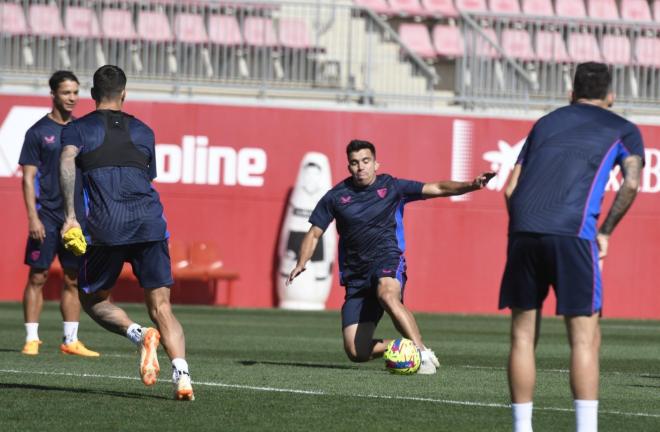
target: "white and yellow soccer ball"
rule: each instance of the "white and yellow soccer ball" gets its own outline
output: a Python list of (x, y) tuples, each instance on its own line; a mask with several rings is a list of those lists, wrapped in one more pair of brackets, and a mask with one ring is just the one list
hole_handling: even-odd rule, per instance
[(421, 363), (421, 354), (418, 348), (411, 340), (403, 338), (393, 340), (389, 343), (384, 354), (385, 363), (385, 367), (390, 373), (405, 375), (413, 374), (417, 372)]

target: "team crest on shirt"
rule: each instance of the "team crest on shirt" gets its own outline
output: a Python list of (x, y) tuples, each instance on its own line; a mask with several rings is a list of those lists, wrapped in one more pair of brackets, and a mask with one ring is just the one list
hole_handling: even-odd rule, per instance
[(377, 193), (380, 198), (384, 198), (386, 196), (388, 189), (386, 188), (382, 188), (377, 190)]
[(350, 203), (351, 201), (351, 197), (350, 195), (348, 196), (344, 196), (340, 197), (340, 204), (345, 205)]
[(48, 145), (51, 145), (55, 143), (55, 135), (50, 135), (52, 136), (44, 136), (43, 139), (44, 143)]

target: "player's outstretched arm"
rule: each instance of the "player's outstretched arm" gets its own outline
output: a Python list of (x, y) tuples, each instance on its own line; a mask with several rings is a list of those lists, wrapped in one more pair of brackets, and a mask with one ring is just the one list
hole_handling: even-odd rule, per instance
[(38, 167), (31, 165), (24, 165), (22, 168), (23, 173), (22, 184), (23, 195), (28, 215), (29, 236), (33, 239), (43, 242), (46, 235), (44, 226), (39, 217), (36, 204), (35, 181), (38, 169)]
[(63, 200), (65, 222), (62, 229), (62, 233), (66, 232), (70, 228), (79, 226), (76, 219), (74, 203), (74, 196), (76, 172), (75, 159), (79, 151), (76, 146), (69, 145), (65, 145), (62, 151), (60, 159), (60, 184)]
[(317, 246), (319, 240), (323, 233), (322, 229), (313, 225), (306, 234), (301, 244), (296, 267), (291, 272), (287, 281), (288, 285), (301, 273), (305, 270), (305, 265), (311, 258)]
[(637, 154), (624, 159), (622, 164), (623, 178), (623, 183), (616, 196), (604, 221), (599, 230), (597, 237), (597, 241), (599, 248), (599, 258), (604, 258), (607, 254), (609, 238), (615, 228), (631, 206), (638, 192), (643, 164), (642, 160)]
[(481, 189), (487, 184), (489, 180), (493, 178), (496, 174), (495, 172), (484, 172), (471, 181), (467, 182), (449, 181), (442, 181), (423, 184), (422, 195), (426, 198), (443, 197), (463, 194)]

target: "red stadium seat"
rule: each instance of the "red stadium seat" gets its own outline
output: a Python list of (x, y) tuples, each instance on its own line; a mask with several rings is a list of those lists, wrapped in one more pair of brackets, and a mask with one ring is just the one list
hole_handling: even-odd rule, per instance
[(555, 7), (556, 15), (560, 17), (573, 18), (586, 18), (586, 10), (584, 5), (583, 0), (556, 0)]
[(397, 14), (415, 16), (423, 16), (427, 15), (426, 9), (423, 9), (418, 0), (389, 0), (390, 8), (393, 13)]
[(28, 33), (28, 29), (25, 17), (21, 6), (14, 3), (2, 3), (0, 6), (0, 28), (2, 28), (2, 33), (15, 35), (26, 34)]
[(655, 0), (653, 4), (653, 14), (655, 21), (660, 23), (660, 0)]
[(494, 13), (515, 14), (520, 14), (520, 8), (518, 0), (489, 0), (489, 5), (490, 11)]
[(137, 31), (140, 38), (147, 41), (158, 42), (171, 41), (173, 40), (173, 36), (167, 16), (164, 12), (156, 11), (140, 11), (138, 15)]
[(615, 0), (588, 0), (588, 9), (589, 17), (596, 19), (611, 20), (618, 20), (619, 16)]
[(246, 18), (243, 26), (245, 41), (250, 45), (260, 47), (273, 47), (278, 45), (278, 43), (274, 28), (272, 19), (268, 18), (249, 16), (251, 17)]
[(211, 42), (222, 45), (229, 46), (243, 45), (243, 40), (238, 22), (234, 16), (224, 15), (211, 15), (209, 18), (209, 38)]
[(310, 49), (312, 46), (306, 21), (300, 18), (281, 18), (279, 24), (279, 39), (281, 46), (294, 49)]
[(465, 50), (463, 38), (461, 33), (459, 27), (446, 25), (436, 25), (433, 29), (432, 39), (436, 51), (441, 57), (452, 58), (463, 57)]
[(624, 35), (607, 34), (602, 37), (601, 43), (603, 56), (606, 63), (617, 65), (630, 65), (632, 60), (631, 51), (631, 44), (629, 38)]
[(543, 31), (538, 31), (536, 35), (536, 41), (535, 45), (537, 58), (542, 61), (547, 62), (552, 62), (565, 63), (570, 62), (570, 57), (568, 56), (565, 44), (561, 34), (557, 32)]
[(392, 11), (386, 0), (353, 0), (356, 5), (364, 7), (371, 10), (376, 13), (389, 15), (392, 14)]
[(177, 39), (182, 42), (193, 44), (199, 44), (208, 42), (209, 38), (206, 31), (203, 18), (201, 15), (190, 13), (180, 13), (175, 16), (174, 25), (174, 32)]
[(552, 5), (551, 0), (523, 0), (522, 7), (523, 12), (527, 15), (540, 16), (554, 16), (553, 6)]
[(503, 29), (501, 37), (501, 45), (504, 51), (508, 56), (525, 61), (531, 61), (536, 59), (536, 56), (533, 50), (531, 38), (528, 31), (519, 29)]
[[(494, 58), (498, 58), (501, 56), (497, 50), (491, 43), (487, 41), (485, 37), (475, 31), (476, 45), (476, 55), (480, 57)], [(498, 39), (494, 29), (490, 28), (483, 28), (482, 30), (487, 37), (496, 43), (498, 42)]]
[(652, 21), (650, 8), (647, 0), (622, 0), (621, 5), (621, 19), (628, 21)]
[(602, 62), (603, 60), (595, 35), (587, 33), (571, 33), (568, 38), (568, 51), (571, 58), (575, 63), (579, 63), (593, 61)]
[(422, 5), (429, 14), (436, 16), (455, 18), (459, 15), (455, 7), (454, 8), (453, 0), (421, 0)]
[(432, 44), (427, 27), (423, 24), (409, 23), (403, 23), (399, 28), (399, 35), (402, 41), (416, 54), (425, 59), (434, 58), (437, 54)]
[(455, 4), (457, 9), (467, 12), (473, 13), (488, 12), (488, 9), (486, 4), (486, 0), (456, 0)]
[(71, 36), (83, 38), (94, 37), (100, 37), (100, 28), (98, 20), (94, 11), (90, 8), (69, 6), (65, 12), (65, 25), (66, 33)]
[(637, 38), (635, 45), (635, 54), (636, 64), (646, 67), (660, 68), (660, 38), (644, 36)]
[(60, 15), (59, 8), (54, 4), (45, 5), (43, 4), (32, 4), (29, 9), (29, 23), (31, 31), (34, 34), (46, 36), (60, 36), (64, 34), (64, 29), (60, 19)]
[(105, 37), (113, 39), (127, 40), (130, 39), (136, 39), (137, 36), (133, 24), (131, 12), (127, 10), (115, 9), (103, 9), (101, 17), (102, 32)]

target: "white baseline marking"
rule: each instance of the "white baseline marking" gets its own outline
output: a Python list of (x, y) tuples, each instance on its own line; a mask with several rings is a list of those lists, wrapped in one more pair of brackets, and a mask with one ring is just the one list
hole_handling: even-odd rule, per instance
[[(321, 390), (305, 390), (254, 386), (235, 384), (229, 384), (217, 382), (211, 382), (193, 381), (194, 385), (230, 388), (247, 390), (310, 395), (315, 396), (346, 396), (358, 398), (414, 401), (434, 403), (446, 405), (452, 405), (509, 409), (511, 405), (507, 404), (472, 401), (463, 401), (407, 396), (395, 396), (371, 394), (355, 394), (331, 393)], [(0, 369), (0, 373), (11, 374), (25, 374), (55, 376), (67, 376), (83, 378), (94, 378), (105, 379), (137, 381), (141, 379), (134, 377), (79, 373), (55, 372), (23, 371), (11, 369)], [(639, 417), (660, 418), (660, 414), (633, 412), (603, 410), (599, 410), (599, 414), (604, 414), (634, 417)], [(550, 407), (541, 407), (535, 406), (536, 410), (546, 411), (571, 412), (574, 410), (568, 408)]]

